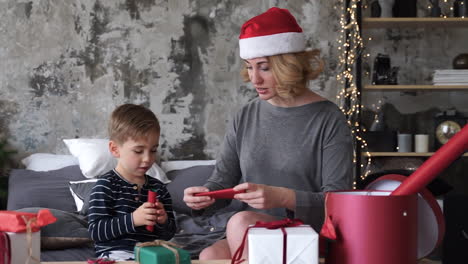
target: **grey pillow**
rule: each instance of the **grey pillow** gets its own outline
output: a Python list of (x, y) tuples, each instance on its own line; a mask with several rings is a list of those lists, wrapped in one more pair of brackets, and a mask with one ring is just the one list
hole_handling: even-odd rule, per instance
[(191, 215), (191, 208), (188, 207), (183, 200), (184, 190), (189, 187), (196, 186), (203, 186), (211, 175), (214, 169), (214, 165), (201, 165), (199, 166), (195, 166), (184, 169), (178, 170), (173, 170), (166, 173), (171, 182), (167, 184), (167, 188), (171, 196), (173, 208), (176, 212)]
[(70, 181), (75, 181), (87, 179), (82, 174), (78, 165), (73, 165), (56, 170), (48, 171), (35, 171), (23, 169), (13, 169), (10, 174), (9, 179), (9, 186), (7, 206), (7, 210), (16, 210), (29, 207), (39, 207), (56, 209), (71, 212), (76, 211), (76, 207), (68, 186)]
[(91, 191), (95, 184), (97, 180), (96, 178), (92, 182), (92, 178), (87, 180), (81, 181), (73, 181), (69, 183), (69, 187), (71, 192), (79, 199), (83, 202), (83, 204), (82, 208), (77, 212), (81, 215), (86, 216), (89, 208), (89, 200), (91, 193)]
[(50, 250), (53, 249), (62, 249), (86, 246), (94, 243), (93, 242), (89, 235), (87, 228), (87, 223), (85, 219), (77, 214), (54, 209), (44, 208), (39, 208), (24, 208), (16, 211), (35, 213), (42, 209), (49, 209), (52, 214), (57, 218), (57, 221), (41, 228), (41, 248)]

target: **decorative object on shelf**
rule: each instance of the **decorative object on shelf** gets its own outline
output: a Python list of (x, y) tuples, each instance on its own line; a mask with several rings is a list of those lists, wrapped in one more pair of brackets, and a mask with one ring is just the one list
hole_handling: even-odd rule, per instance
[(442, 13), (441, 9), (439, 5), (439, 1), (437, 0), (429, 0), (432, 6), (429, 8), (431, 9), (430, 16), (433, 17), (439, 17), (443, 14)]
[(463, 53), (458, 55), (454, 58), (454, 59), (452, 63), (454, 69), (468, 69), (468, 53)]
[(427, 134), (416, 134), (414, 138), (415, 145), (415, 149), (414, 152), (421, 153), (425, 153), (429, 151), (429, 135)]
[(390, 73), (389, 77), (387, 81), (387, 84), (393, 85), (397, 85), (398, 83), (398, 75), (399, 67), (392, 67), (390, 71)]
[(381, 8), (381, 17), (393, 17), (393, 8), (395, 0), (378, 0), (379, 3)]
[(415, 0), (395, 0), (395, 2), (393, 6), (393, 16), (396, 17), (417, 17), (417, 1)]
[(397, 135), (398, 141), (398, 152), (412, 152), (412, 138), (413, 138), (412, 134), (401, 133)]
[(375, 59), (374, 62), (372, 80), (372, 84), (377, 85), (395, 85), (399, 82), (397, 82), (398, 67), (391, 67), (391, 61), (389, 55), (379, 53)]
[(435, 149), (439, 148), (443, 145), (453, 136), (463, 128), (467, 121), (466, 118), (459, 115), (455, 109), (450, 109), (437, 114), (436, 114), (435, 118), (434, 141), (435, 139), (434, 145)]
[(462, 69), (462, 67), (466, 67), (468, 64), (468, 60), (461, 61), (457, 60), (453, 62), (455, 69), (438, 69), (434, 71), (433, 78), (433, 85), (468, 85), (468, 69)]
[(453, 4), (453, 7), (454, 17), (468, 17), (468, 1), (464, 0), (455, 0)]
[(378, 0), (374, 0), (371, 4), (370, 6), (371, 8), (371, 17), (379, 17), (381, 16), (382, 10)]

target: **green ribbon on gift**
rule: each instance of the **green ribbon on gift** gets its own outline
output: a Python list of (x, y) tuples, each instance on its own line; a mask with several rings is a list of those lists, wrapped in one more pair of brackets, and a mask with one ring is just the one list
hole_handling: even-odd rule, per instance
[(156, 246), (162, 246), (166, 248), (171, 251), (174, 255), (176, 264), (179, 264), (179, 258), (180, 260), (179, 254), (176, 248), (181, 246), (174, 243), (168, 241), (160, 240), (153, 240), (155, 241), (137, 243), (136, 246), (136, 260), (139, 264), (140, 260), (139, 259), (140, 254), (139, 250), (143, 247)]

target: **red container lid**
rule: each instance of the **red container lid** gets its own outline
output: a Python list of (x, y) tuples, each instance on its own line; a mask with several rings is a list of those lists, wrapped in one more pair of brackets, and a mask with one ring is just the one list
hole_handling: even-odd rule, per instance
[[(445, 231), (445, 223), (442, 210), (433, 195), (424, 187), (418, 194), (418, 258), (422, 258), (428, 255), (438, 247), (442, 241)], [(368, 190), (394, 191), (407, 177), (402, 175), (394, 174), (389, 174), (380, 177), (365, 187)]]

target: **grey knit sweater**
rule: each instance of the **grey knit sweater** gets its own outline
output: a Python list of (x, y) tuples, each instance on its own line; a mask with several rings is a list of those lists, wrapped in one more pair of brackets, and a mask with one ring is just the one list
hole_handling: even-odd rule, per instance
[[(295, 190), (296, 194), (296, 207), (293, 214), (283, 208), (278, 208), (260, 211), (279, 217), (297, 217), (309, 224), (318, 231), (323, 223), (324, 204), (324, 191), (351, 189), (353, 170), (353, 162), (352, 137), (344, 116), (335, 104), (329, 101), (322, 101), (291, 108), (278, 107), (257, 98), (242, 108), (228, 125), (222, 148), (213, 173), (205, 185), (211, 190), (230, 188), (242, 182), (248, 182), (285, 187)], [(215, 210), (224, 205), (222, 200), (216, 203), (211, 210)], [(246, 210), (256, 210), (247, 206)]]

